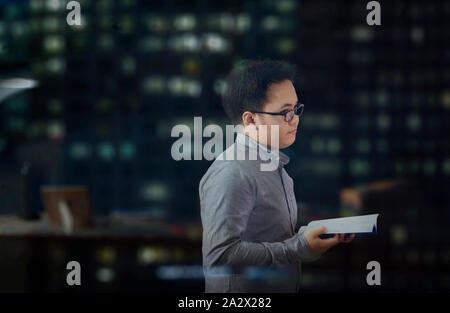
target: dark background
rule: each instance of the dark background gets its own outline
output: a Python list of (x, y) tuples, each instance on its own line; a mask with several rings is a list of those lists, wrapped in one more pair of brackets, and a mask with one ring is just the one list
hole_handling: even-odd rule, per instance
[[(203, 291), (203, 282), (198, 267), (201, 263), (201, 229), (198, 198), (198, 183), (211, 161), (174, 161), (169, 153), (175, 139), (170, 137), (172, 127), (180, 123), (192, 126), (195, 116), (203, 116), (203, 125), (229, 123), (221, 107), (220, 96), (226, 74), (239, 60), (269, 58), (286, 60), (298, 66), (297, 94), (305, 106), (296, 143), (284, 151), (291, 159), (286, 169), (294, 180), (299, 210), (299, 226), (313, 219), (380, 212), (379, 235), (358, 237), (351, 245), (332, 248), (321, 261), (304, 265), (303, 291), (450, 291), (449, 202), (450, 168), (450, 48), (450, 3), (442, 1), (381, 1), (381, 26), (366, 25), (366, 1), (158, 1), (116, 0), (80, 1), (83, 26), (67, 26), (65, 1), (0, 1), (0, 77), (5, 78), (28, 74), (39, 81), (38, 87), (11, 97), (0, 103), (0, 213), (7, 216), (21, 212), (20, 171), (25, 162), (29, 161), (30, 204), (36, 215), (44, 211), (39, 188), (44, 185), (84, 185), (88, 187), (96, 216), (108, 216), (114, 212), (141, 212), (162, 220), (168, 229), (168, 241), (133, 239), (80, 240), (76, 238), (2, 238), (0, 270), (4, 273), (0, 288), (5, 291), (72, 290), (65, 285), (65, 264), (71, 259), (80, 259), (87, 269), (81, 290), (92, 291), (164, 290)], [(366, 264), (373, 259), (379, 261), (382, 269), (382, 286), (370, 287), (365, 284)], [(194, 274), (180, 266), (172, 281), (157, 275), (159, 267), (173, 263), (175, 267), (186, 264), (192, 267)], [(362, 199), (357, 206), (346, 201), (348, 195)], [(179, 234), (190, 239), (189, 244), (170, 237)]]

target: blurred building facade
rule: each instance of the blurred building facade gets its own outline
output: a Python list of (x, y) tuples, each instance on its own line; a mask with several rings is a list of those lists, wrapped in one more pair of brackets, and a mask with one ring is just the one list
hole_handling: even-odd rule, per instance
[[(118, 211), (145, 211), (172, 222), (199, 221), (198, 182), (209, 165), (208, 161), (174, 161), (169, 154), (173, 141), (169, 133), (175, 124), (185, 124), (193, 128), (193, 116), (203, 116), (203, 124), (229, 124), (219, 102), (225, 77), (234, 64), (243, 59), (262, 58), (284, 59), (298, 65), (297, 94), (305, 106), (297, 142), (285, 152), (292, 158), (287, 170), (294, 179), (299, 211), (299, 225), (311, 220), (370, 211), (397, 212), (387, 223), (382, 244), (374, 238), (363, 238), (352, 246), (335, 248), (325, 260), (305, 266), (304, 291), (364, 289), (363, 265), (379, 256), (388, 269), (386, 290), (450, 290), (450, 250), (448, 237), (444, 230), (449, 219), (450, 155), (450, 48), (450, 4), (439, 1), (382, 1), (382, 26), (367, 26), (365, 1), (353, 1), (341, 4), (336, 1), (203, 1), (160, 1), (115, 0), (81, 1), (82, 26), (69, 26), (66, 22), (66, 1), (53, 0), (5, 1), (0, 7), (0, 75), (7, 75), (26, 70), (40, 81), (39, 87), (8, 99), (0, 104), (0, 135), (1, 183), (13, 189), (22, 163), (30, 160), (33, 185), (33, 207), (42, 212), (37, 186), (48, 184), (83, 184), (89, 187), (95, 212), (100, 215)], [(400, 189), (387, 204), (367, 195), (359, 210), (341, 205), (339, 194), (341, 189), (349, 187), (365, 188), (369, 183), (392, 179), (406, 180), (422, 196), (415, 203)], [(15, 212), (13, 203), (1, 209), (5, 213)], [(407, 267), (397, 275), (403, 263)]]

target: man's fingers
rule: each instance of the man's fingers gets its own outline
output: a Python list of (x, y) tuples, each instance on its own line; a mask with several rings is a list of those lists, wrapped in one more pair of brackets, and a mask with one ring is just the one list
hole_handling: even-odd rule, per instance
[(321, 239), (321, 244), (322, 242), (323, 246), (330, 246), (330, 247), (338, 243), (339, 242), (339, 238), (338, 234), (336, 234), (331, 238), (325, 239)]
[(351, 234), (351, 235), (347, 237), (344, 241), (345, 243), (349, 243), (351, 241), (355, 238), (355, 234)]

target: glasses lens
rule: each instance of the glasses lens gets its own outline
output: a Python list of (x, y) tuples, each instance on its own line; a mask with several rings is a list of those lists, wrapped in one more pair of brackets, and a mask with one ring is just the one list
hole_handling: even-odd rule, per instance
[(292, 120), (294, 117), (295, 113), (292, 109), (291, 111), (288, 111), (285, 116), (286, 123), (287, 122), (293, 121)]

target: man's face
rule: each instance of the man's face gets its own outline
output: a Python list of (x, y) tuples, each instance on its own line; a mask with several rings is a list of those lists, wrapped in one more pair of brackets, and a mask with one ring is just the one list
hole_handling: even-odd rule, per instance
[[(270, 125), (279, 125), (279, 141), (278, 148), (281, 149), (288, 147), (294, 143), (296, 136), (297, 127), (299, 122), (299, 116), (295, 115), (293, 119), (289, 122), (285, 121), (284, 116), (280, 115), (259, 114), (255, 114), (255, 125), (268, 125), (268, 131), (267, 140), (259, 140), (260, 143), (270, 146), (272, 146), (270, 136)], [(269, 87), (267, 93), (267, 101), (260, 110), (261, 111), (278, 113), (287, 110), (291, 110), (298, 101), (295, 89), (291, 81), (289, 80), (285, 80), (278, 83), (272, 83)]]

